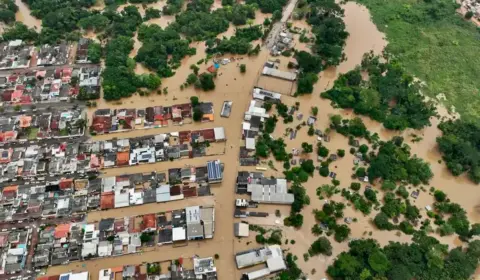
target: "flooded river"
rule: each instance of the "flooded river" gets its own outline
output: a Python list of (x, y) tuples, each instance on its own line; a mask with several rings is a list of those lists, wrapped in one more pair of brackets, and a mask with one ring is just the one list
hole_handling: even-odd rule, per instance
[[(197, 91), (192, 86), (180, 91), (180, 86), (191, 71), (188, 67), (206, 56), (204, 43), (192, 43), (197, 50), (196, 55), (184, 58), (180, 68), (176, 70), (175, 76), (162, 80), (162, 88), (168, 88), (168, 94), (144, 96), (135, 95), (130, 98), (115, 102), (107, 102), (102, 99), (97, 101), (98, 108), (143, 108), (148, 106), (169, 105), (188, 102), (191, 96), (198, 96), (201, 101), (214, 102), (215, 118), (214, 123), (190, 124), (180, 127), (172, 126), (165, 128), (97, 136), (93, 139), (110, 139), (114, 137), (130, 137), (167, 131), (177, 131), (181, 129), (221, 126), (225, 127), (227, 139), (226, 154), (216, 157), (225, 163), (224, 181), (220, 184), (212, 186), (213, 198), (216, 210), (215, 237), (211, 240), (190, 243), (187, 247), (175, 248), (169, 245), (156, 248), (155, 250), (138, 254), (84, 262), (86, 267), (82, 268), (80, 263), (48, 268), (48, 276), (73, 270), (77, 271), (88, 270), (94, 279), (98, 279), (98, 271), (103, 268), (183, 257), (191, 257), (195, 254), (202, 256), (220, 255), (220, 259), (216, 261), (220, 280), (239, 279), (241, 274), (235, 267), (233, 256), (235, 252), (259, 246), (253, 241), (255, 233), (251, 233), (252, 238), (239, 240), (233, 236), (233, 223), (240, 219), (233, 218), (235, 192), (234, 188), (237, 171), (248, 169), (238, 167), (239, 146), (244, 145), (241, 135), (241, 124), (244, 113), (251, 99), (251, 90), (256, 83), (259, 72), (269, 56), (264, 48), (257, 57), (235, 57), (236, 61), (220, 67), (215, 81), (216, 89), (210, 92)], [(351, 70), (360, 63), (363, 54), (372, 50), (377, 54), (381, 53), (387, 42), (371, 21), (367, 8), (351, 2), (344, 5), (346, 26), (350, 36), (346, 43), (345, 51), (347, 59), (337, 67), (323, 71), (312, 95), (295, 98), (287, 96), (282, 97), (283, 103), (290, 104), (300, 101), (300, 110), (305, 116), (303, 120), (295, 120), (293, 124), (286, 125), (280, 120), (274, 133), (278, 137), (283, 136), (287, 127), (295, 127), (307, 118), (312, 105), (319, 108), (318, 120), (315, 126), (323, 131), (328, 127), (330, 114), (340, 114), (350, 116), (351, 112), (331, 108), (330, 101), (319, 98), (319, 94), (326, 89), (330, 88), (338, 75)], [(461, 204), (467, 211), (472, 222), (479, 222), (480, 218), (474, 207), (479, 204), (479, 198), (472, 194), (476, 191), (476, 186), (463, 177), (457, 178), (452, 177), (443, 164), (439, 164), (440, 155), (436, 149), (435, 138), (440, 134), (436, 126), (438, 120), (432, 120), (432, 126), (416, 133), (424, 138), (420, 143), (409, 143), (412, 148), (412, 152), (430, 163), (435, 174), (431, 185), (446, 192), (453, 201)], [(315, 221), (311, 210), (321, 209), (323, 202), (316, 197), (316, 188), (322, 185), (331, 183), (329, 179), (321, 177), (317, 174), (304, 184), (312, 203), (303, 210), (304, 224), (301, 229), (284, 228), (284, 238), (297, 241), (295, 245), (283, 245), (298, 257), (298, 264), (303, 271), (310, 274), (315, 268), (315, 275), (309, 275), (309, 279), (322, 279), (326, 268), (334, 259), (336, 255), (347, 248), (347, 244), (333, 241), (334, 255), (330, 257), (314, 257), (305, 263), (302, 257), (316, 237), (312, 235), (311, 228)], [(365, 217), (348, 206), (345, 211), (345, 216), (358, 218), (358, 222), (350, 224), (353, 239), (370, 235), (383, 244), (393, 241), (409, 241), (409, 237), (395, 232), (379, 232), (373, 229), (369, 217)], [(166, 170), (174, 165), (178, 167), (188, 164), (201, 165), (210, 157), (187, 160), (107, 170), (104, 176), (158, 170)], [(127, 209), (89, 214), (89, 221), (97, 220), (107, 215), (118, 216), (149, 213), (176, 206), (173, 204), (139, 206), (131, 210)], [(331, 168), (337, 175), (342, 187), (350, 186), (353, 163), (353, 157), (347, 152), (346, 156), (333, 163)], [(315, 144), (315, 139), (307, 135), (307, 128), (305, 127), (298, 132), (296, 140), (286, 140), (288, 150), (301, 147), (301, 142), (309, 142)], [(331, 133), (331, 141), (325, 145), (333, 152), (340, 148), (348, 151), (348, 140), (340, 134)], [(384, 139), (388, 139), (395, 134), (386, 130), (378, 123), (365, 119), (369, 130), (376, 132)], [(219, 113), (224, 100), (234, 101), (230, 118), (220, 118)], [(414, 203), (421, 209), (433, 202), (433, 198), (423, 191)], [(283, 215), (288, 215), (289, 208), (284, 206), (261, 206), (272, 214), (278, 208)], [(167, 26), (174, 18), (163, 17), (150, 21), (163, 27)], [(35, 19), (29, 17), (29, 13), (23, 14), (25, 7), (20, 10), (26, 23), (41, 26)], [(204, 72), (213, 62), (199, 65), (200, 73)], [(132, 58), (141, 46), (141, 42), (135, 41), (135, 50), (130, 54)], [(450, 245), (458, 245), (458, 241), (446, 238), (442, 240)], [(247, 70), (245, 74), (240, 73), (238, 64), (246, 64)], [(147, 73), (147, 69), (137, 64), (136, 73)], [(159, 8), (166, 2), (160, 1), (147, 6)], [(279, 57), (284, 68), (291, 58)], [(257, 13), (256, 23), (262, 23), (265, 16)], [(196, 200), (185, 200), (178, 205), (191, 205)], [(279, 172), (269, 169), (266, 174), (282, 176)], [(223, 35), (231, 36), (236, 28), (232, 27)], [(295, 48), (308, 50), (308, 46), (300, 43)], [(302, 28), (309, 27), (300, 21), (293, 24)], [(412, 131), (403, 132), (408, 141)], [(276, 224), (276, 219), (269, 219), (266, 223)], [(334, 200), (341, 201), (340, 196), (333, 196)], [(215, 7), (219, 6), (220, 1), (216, 0)]]
[(17, 14), (16, 12), (16, 21), (19, 21), (23, 23), (30, 28), (34, 28), (37, 32), (41, 32), (42, 25), (41, 20), (34, 17), (30, 14), (30, 10), (27, 5), (20, 0), (15, 0), (15, 4), (19, 7)]

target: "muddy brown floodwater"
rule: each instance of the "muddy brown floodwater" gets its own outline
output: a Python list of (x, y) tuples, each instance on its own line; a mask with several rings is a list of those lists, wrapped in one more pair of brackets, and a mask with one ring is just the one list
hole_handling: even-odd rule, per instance
[[(143, 97), (137, 95), (115, 102), (107, 102), (102, 99), (98, 100), (98, 108), (143, 108), (149, 106), (176, 104), (189, 101), (190, 96), (198, 96), (200, 100), (214, 102), (215, 118), (214, 123), (189, 124), (182, 127), (172, 126), (164, 128), (96, 136), (95, 140), (138, 136), (161, 132), (220, 126), (225, 127), (227, 139), (225, 155), (208, 157), (107, 170), (103, 176), (119, 175), (125, 173), (160, 171), (189, 164), (199, 165), (212, 158), (217, 158), (226, 164), (223, 183), (212, 186), (213, 198), (198, 198), (158, 205), (148, 205), (89, 214), (88, 220), (93, 221), (108, 216), (139, 215), (189, 205), (214, 202), (216, 211), (215, 237), (211, 240), (189, 242), (187, 247), (176, 248), (168, 245), (138, 254), (83, 262), (85, 267), (79, 262), (48, 268), (47, 275), (53, 275), (71, 271), (90, 271), (93, 280), (98, 279), (98, 271), (103, 268), (146, 262), (167, 260), (182, 257), (191, 257), (195, 254), (202, 256), (212, 256), (219, 253), (220, 258), (216, 262), (220, 280), (239, 279), (242, 273), (235, 268), (233, 256), (235, 252), (259, 246), (254, 241), (254, 232), (249, 239), (236, 239), (233, 234), (233, 223), (240, 220), (233, 218), (236, 174), (240, 170), (254, 170), (254, 168), (241, 168), (238, 164), (239, 147), (244, 145), (241, 135), (241, 124), (244, 113), (251, 99), (251, 92), (262, 66), (269, 56), (264, 48), (257, 57), (235, 57), (236, 61), (220, 67), (216, 81), (216, 90), (209, 92), (198, 91), (191, 87), (179, 90), (190, 72), (189, 66), (206, 57), (204, 43), (191, 43), (198, 50), (195, 56), (184, 58), (175, 76), (162, 80), (162, 88), (168, 87), (168, 95), (153, 94)], [(282, 96), (283, 102), (290, 105), (300, 101), (300, 110), (304, 115), (303, 120), (295, 120), (293, 124), (286, 125), (279, 121), (273, 136), (282, 137), (287, 127), (294, 127), (306, 119), (312, 105), (320, 109), (315, 127), (323, 131), (328, 127), (330, 114), (341, 114), (347, 117), (353, 115), (350, 111), (333, 109), (328, 100), (320, 99), (319, 94), (332, 86), (337, 76), (350, 70), (360, 63), (363, 54), (372, 50), (377, 54), (381, 53), (387, 42), (371, 21), (368, 9), (353, 2), (344, 4), (346, 29), (350, 34), (345, 47), (347, 59), (337, 67), (323, 71), (312, 95), (295, 98), (288, 96)], [(282, 218), (252, 219), (248, 221), (282, 228), (285, 239), (296, 240), (296, 245), (282, 245), (298, 257), (298, 266), (313, 279), (322, 279), (325, 275), (325, 270), (340, 252), (347, 249), (347, 243), (338, 243), (332, 240), (334, 254), (330, 257), (312, 257), (306, 263), (302, 257), (316, 237), (312, 235), (311, 228), (315, 223), (312, 210), (321, 208), (324, 202), (316, 197), (316, 188), (331, 181), (316, 174), (304, 185), (312, 203), (303, 209), (304, 225), (300, 230), (281, 227)], [(412, 148), (412, 152), (430, 163), (435, 174), (431, 185), (446, 192), (453, 201), (461, 204), (467, 211), (472, 222), (479, 222), (480, 214), (474, 209), (479, 203), (479, 197), (474, 195), (477, 187), (464, 177), (453, 178), (443, 164), (438, 163), (440, 156), (436, 149), (435, 138), (440, 134), (436, 126), (438, 120), (432, 120), (432, 126), (416, 133), (424, 138), (420, 143), (411, 143), (410, 131), (402, 132)], [(370, 223), (371, 216), (367, 217), (347, 206), (344, 216), (357, 218), (358, 222), (350, 224), (353, 239), (371, 235), (382, 244), (394, 241), (408, 242), (410, 238), (403, 234), (376, 231)], [(350, 184), (354, 158), (348, 152), (345, 157), (333, 163), (332, 168), (343, 187)], [(309, 142), (315, 145), (316, 139), (308, 136), (306, 128), (302, 128), (294, 140), (286, 139), (287, 149), (300, 148), (302, 142)], [(339, 134), (331, 133), (331, 142), (324, 144), (333, 152), (340, 148), (348, 151), (348, 140)], [(383, 140), (397, 134), (386, 130), (380, 124), (364, 118), (369, 130), (378, 133)], [(273, 214), (277, 208), (284, 217), (289, 214), (289, 206), (262, 205), (259, 209)], [(230, 118), (220, 118), (219, 113), (224, 100), (234, 101)], [(15, 1), (20, 2), (21, 20), (40, 27), (39, 22), (29, 16), (29, 11), (19, 0)], [(433, 198), (423, 191), (414, 203), (421, 209), (433, 202)], [(174, 17), (163, 17), (148, 22), (166, 27)], [(454, 238), (443, 238), (442, 241), (452, 246), (461, 244)], [(301, 21), (293, 21), (294, 26), (309, 29), (308, 25)], [(147, 73), (149, 69), (137, 64), (136, 73)], [(246, 64), (248, 72), (241, 74), (238, 67), (239, 63)], [(132, 58), (141, 46), (141, 42), (135, 41), (135, 50), (130, 54)], [(307, 44), (297, 43), (296, 48), (304, 50), (310, 49)], [(165, 1), (146, 5), (161, 9)], [(222, 36), (231, 36), (235, 29), (232, 25)], [(211, 65), (210, 61), (199, 66), (202, 73)], [(280, 172), (269, 169), (265, 174), (282, 176)], [(265, 15), (257, 13), (256, 23), (262, 23)], [(280, 57), (283, 68), (291, 58)], [(336, 195), (330, 199), (343, 201), (340, 196)], [(221, 7), (220, 1), (216, 0), (213, 7)], [(101, 2), (93, 9), (103, 9)], [(281, 164), (276, 163), (277, 170), (282, 170)], [(138, 4), (142, 15), (145, 10)], [(317, 273), (311, 275), (313, 268)]]
[(17, 13), (16, 14), (16, 21), (19, 21), (23, 23), (30, 28), (34, 28), (39, 33), (42, 27), (42, 23), (41, 20), (34, 17), (30, 14), (30, 10), (27, 5), (20, 0), (15, 0), (15, 4), (17, 5), (19, 9)]

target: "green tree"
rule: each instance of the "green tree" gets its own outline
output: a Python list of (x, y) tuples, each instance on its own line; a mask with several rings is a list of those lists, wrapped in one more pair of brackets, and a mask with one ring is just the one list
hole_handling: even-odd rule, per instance
[(145, 11), (145, 13), (144, 20), (147, 21), (151, 19), (158, 18), (160, 18), (161, 14), (161, 11), (157, 9), (150, 7), (148, 7)]
[(324, 157), (328, 156), (329, 152), (329, 149), (324, 146), (320, 145), (319, 145), (317, 150), (317, 154), (322, 157)]
[(435, 200), (438, 202), (444, 202), (446, 199), (446, 194), (440, 190), (436, 190), (434, 193)]
[(313, 151), (313, 145), (306, 143), (308, 142), (304, 142), (303, 141), (302, 146), (303, 153), (312, 153)]
[(202, 120), (204, 114), (203, 111), (199, 108), (195, 108), (193, 112), (193, 120), (197, 122)]
[(241, 73), (245, 73), (246, 71), (246, 65), (244, 64), (240, 64), (240, 71)]
[(386, 255), (381, 252), (382, 251), (377, 250), (370, 255), (368, 259), (368, 262), (374, 271), (382, 275), (386, 272), (387, 272), (390, 266), (390, 263)]
[(197, 96), (192, 96), (191, 95), (190, 100), (192, 107), (195, 107), (200, 104), (199, 99)]
[(335, 227), (334, 232), (335, 230), (334, 239), (338, 242), (342, 242), (347, 239), (349, 235), (351, 230), (350, 229), (347, 225), (342, 225)]
[(382, 184), (381, 189), (385, 191), (394, 191), (396, 188), (396, 184), (394, 182), (387, 180), (385, 180)]
[(331, 256), (332, 254), (332, 247), (330, 242), (327, 238), (323, 237), (320, 237), (310, 245), (309, 254), (313, 256), (314, 255), (322, 254), (327, 256)]
[(322, 166), (319, 170), (319, 174), (324, 177), (327, 177), (328, 176), (330, 172), (328, 166)]
[(215, 84), (213, 79), (214, 77), (213, 75), (208, 73), (203, 73), (205, 74), (201, 74), (199, 78), (201, 84), (201, 88), (205, 91), (215, 90)]
[(394, 227), (392, 223), (390, 223), (389, 218), (385, 213), (381, 212), (380, 212), (375, 216), (374, 221), (374, 223), (377, 228), (381, 230), (392, 230)]
[(194, 73), (190, 73), (187, 77), (186, 83), (189, 85), (194, 84), (197, 82), (198, 78)]
[(88, 59), (90, 62), (95, 63), (99, 63), (102, 55), (102, 48), (100, 44), (99, 43), (91, 42), (88, 47), (87, 53)]

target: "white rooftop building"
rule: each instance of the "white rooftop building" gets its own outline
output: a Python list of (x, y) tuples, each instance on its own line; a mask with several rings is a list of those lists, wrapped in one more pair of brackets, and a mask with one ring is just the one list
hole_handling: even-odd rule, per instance
[(241, 252), (236, 254), (235, 258), (237, 264), (237, 268), (241, 269), (242, 268), (253, 266), (263, 263), (266, 263), (267, 267), (253, 272), (246, 273), (247, 279), (258, 279), (266, 276), (270, 274), (278, 272), (287, 269), (286, 264), (283, 258), (283, 253), (281, 248), (278, 244), (265, 247)]
[(266, 109), (261, 107), (262, 106), (255, 106), (257, 105), (257, 101), (255, 100), (251, 100), (248, 110), (245, 113), (244, 119), (247, 121), (249, 121), (250, 120), (252, 116), (257, 116), (264, 119), (269, 117), (269, 114), (266, 113)]
[(262, 71), (262, 75), (274, 77), (280, 79), (291, 81), (295, 81), (297, 77), (297, 74), (292, 72), (281, 71), (277, 69), (265, 66)]
[(276, 184), (247, 184), (247, 192), (251, 193), (251, 200), (258, 203), (279, 204), (292, 204), (294, 201), (294, 195), (288, 192), (287, 183), (286, 179), (276, 179)]

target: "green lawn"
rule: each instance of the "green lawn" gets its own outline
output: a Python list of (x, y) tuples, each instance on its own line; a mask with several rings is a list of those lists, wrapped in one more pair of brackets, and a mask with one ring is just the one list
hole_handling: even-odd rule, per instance
[(480, 116), (480, 32), (474, 24), (464, 20), (455, 10), (450, 0), (415, 1), (411, 0), (356, 0), (368, 7), (379, 30), (385, 33), (389, 42), (387, 50), (395, 56), (409, 72), (427, 83), (426, 94), (434, 96), (442, 92), (447, 97), (446, 106), (454, 105), (463, 118), (478, 120)]

